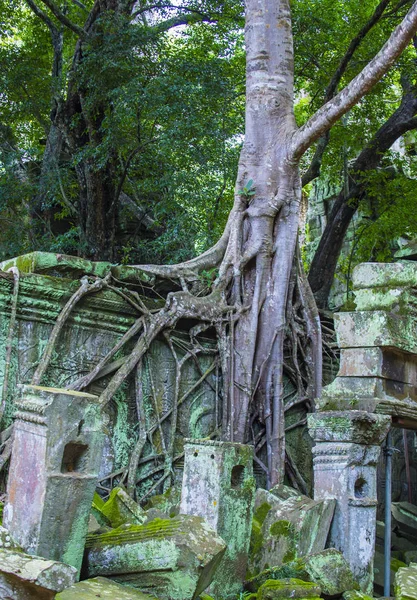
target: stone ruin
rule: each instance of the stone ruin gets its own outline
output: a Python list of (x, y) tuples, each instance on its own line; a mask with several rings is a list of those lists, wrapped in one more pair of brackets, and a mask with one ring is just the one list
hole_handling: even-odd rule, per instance
[[(395, 442), (396, 431), (417, 429), (417, 365), (416, 304), (417, 266), (409, 262), (359, 265), (353, 275), (356, 311), (335, 314), (335, 325), (340, 355), (340, 371), (316, 402), (316, 411), (308, 416), (308, 430), (313, 441), (314, 498), (283, 484), (266, 491), (253, 468), (253, 447), (214, 439), (220, 424), (219, 393), (221, 381), (210, 338), (204, 340), (197, 361), (184, 362), (184, 377), (176, 387), (178, 364), (168, 342), (157, 340), (151, 347), (149, 360), (107, 409), (101, 411), (99, 397), (121, 356), (99, 369), (88, 393), (68, 389), (96, 365), (135, 322), (128, 302), (109, 289), (87, 298), (73, 312), (51, 352), (50, 364), (39, 382), (33, 378), (59, 312), (76, 287), (70, 278), (88, 273), (103, 276), (110, 265), (61, 256), (35, 253), (0, 265), (0, 375), (3, 424), (0, 451), (12, 450), (0, 535), (0, 600), (23, 600), (41, 598), (61, 600), (107, 598), (153, 600), (210, 600), (297, 598), (360, 600), (381, 592), (381, 544), (388, 539), (389, 595), (417, 600), (417, 507), (400, 496), (391, 503), (384, 477), (386, 454), (380, 453), (389, 432)], [(127, 267), (113, 267), (113, 277), (142, 286), (149, 284), (145, 274)], [(138, 417), (156, 424), (145, 440), (140, 437), (137, 410), (138, 392), (144, 409)], [(17, 267), (21, 275), (17, 308), (13, 317), (13, 277), (6, 270)], [(173, 460), (168, 470), (161, 461), (164, 440), (168, 440)], [(126, 456), (137, 453), (134, 493)], [(408, 462), (408, 500), (412, 500), (416, 478)], [(393, 528), (381, 522), (384, 491)], [(394, 474), (406, 466), (393, 454)], [(173, 397), (181, 402), (174, 422)], [(158, 299), (145, 300), (156, 308)], [(15, 345), (10, 352), (10, 331)]]

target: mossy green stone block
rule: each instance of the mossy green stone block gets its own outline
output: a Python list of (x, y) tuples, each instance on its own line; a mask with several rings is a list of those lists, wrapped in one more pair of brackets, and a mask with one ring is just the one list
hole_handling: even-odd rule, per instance
[(323, 594), (330, 596), (337, 596), (348, 590), (360, 590), (359, 585), (342, 553), (332, 548), (330, 548), (318, 553), (307, 556), (299, 560), (299, 566), (308, 574), (310, 581), (313, 581), (321, 587)]
[(412, 563), (407, 567), (399, 568), (395, 576), (394, 584), (395, 596), (396, 600), (417, 600), (417, 564)]
[(309, 598), (315, 598), (320, 597), (321, 591), (320, 587), (313, 583), (304, 581), (294, 578), (287, 578), (289, 579), (274, 580), (267, 580), (259, 589), (257, 596), (258, 600), (270, 600), (290, 598), (296, 599)]
[(144, 525), (126, 525), (102, 534), (92, 534), (87, 537), (86, 550), (83, 573), (86, 577), (107, 576), (120, 583), (126, 584), (156, 596), (162, 600), (190, 600), (196, 597), (208, 587), (226, 549), (225, 543), (201, 517), (179, 515), (173, 519), (156, 519)]
[(117, 487), (113, 489), (107, 502), (102, 505), (101, 512), (108, 521), (112, 527), (116, 528), (126, 523), (140, 525), (144, 523), (146, 519), (146, 513), (127, 493), (124, 489)]
[(129, 586), (123, 586), (109, 579), (101, 577), (98, 577), (80, 582), (66, 589), (55, 596), (55, 600), (97, 600), (98, 597), (104, 600), (158, 600), (154, 597), (143, 593)]
[(343, 593), (343, 599), (346, 600), (374, 600), (374, 598), (368, 595), (367, 595), (360, 591), (355, 590), (351, 590)]
[(77, 580), (77, 570), (69, 565), (55, 561), (47, 560), (38, 556), (33, 556), (14, 550), (0, 549), (0, 598), (11, 600), (52, 600), (56, 593), (70, 586)]

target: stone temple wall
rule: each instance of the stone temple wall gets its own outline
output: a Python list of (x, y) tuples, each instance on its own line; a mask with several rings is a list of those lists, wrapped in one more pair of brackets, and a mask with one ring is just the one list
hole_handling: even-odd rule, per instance
[[(388, 431), (392, 428), (394, 441), (401, 446), (402, 430), (408, 430), (406, 436), (410, 462), (415, 458), (415, 451), (410, 445), (417, 427), (417, 263), (410, 261), (389, 264), (365, 263), (357, 266), (353, 273), (353, 282), (356, 310), (335, 314), (335, 326), (340, 354), (340, 367), (336, 379), (324, 389), (316, 404), (317, 413), (309, 415), (309, 431), (316, 444), (313, 450), (315, 499), (335, 498), (337, 502), (330, 538), (331, 544), (342, 551), (362, 584), (364, 590), (372, 590), (374, 550), (377, 518), (383, 514), (384, 462), (380, 450)], [(406, 492), (398, 478), (405, 477), (404, 455), (395, 452), (393, 500), (403, 500)], [(415, 486), (415, 465), (411, 473), (410, 492)]]
[[(92, 263), (73, 257), (42, 253), (34, 253), (0, 264), (0, 399), (3, 398), (6, 346), (10, 322), (13, 276), (7, 269), (14, 266), (18, 267), (20, 275), (16, 322), (5, 410), (1, 430), (10, 425), (15, 410), (14, 399), (19, 396), (18, 385), (30, 383), (60, 311), (79, 286), (80, 277), (86, 273), (103, 277), (111, 266), (107, 263)], [(112, 348), (135, 321), (137, 314), (131, 305), (110, 289), (85, 297), (74, 309), (58, 338), (50, 365), (41, 382), (43, 386), (64, 388), (90, 371)], [(174, 445), (175, 466), (181, 469), (184, 438), (205, 438), (214, 432), (221, 418), (215, 392), (219, 389), (219, 370), (214, 365), (214, 342), (205, 339), (202, 350), (194, 360), (189, 360), (183, 365), (179, 397), (185, 399), (180, 405)], [(109, 404), (107, 409), (108, 421), (100, 473), (104, 487), (118, 482), (127, 464), (129, 455), (138, 437), (138, 421), (134, 377), (130, 377)], [(175, 382), (175, 362), (168, 344), (159, 338), (152, 344), (140, 375), (147, 426), (159, 429), (169, 438), (170, 421), (169, 416), (158, 426), (158, 420), (172, 408)], [(146, 492), (161, 475), (159, 455), (162, 449), (161, 435), (156, 430), (152, 444), (146, 443), (138, 472), (139, 480), (143, 478), (142, 491)], [(128, 268), (116, 267), (113, 274), (120, 280), (132, 280), (139, 292), (151, 283), (146, 275)], [(103, 371), (101, 378), (91, 384), (88, 391), (99, 395), (112, 376), (112, 364)], [(181, 342), (186, 346), (188, 336), (179, 330), (176, 334), (178, 356), (182, 357)], [(142, 299), (150, 309), (160, 306), (161, 301), (143, 295)], [(123, 360), (123, 353), (114, 356), (115, 366)], [(201, 377), (208, 369), (210, 374), (200, 383)], [(116, 473), (110, 479), (104, 480), (108, 475)]]

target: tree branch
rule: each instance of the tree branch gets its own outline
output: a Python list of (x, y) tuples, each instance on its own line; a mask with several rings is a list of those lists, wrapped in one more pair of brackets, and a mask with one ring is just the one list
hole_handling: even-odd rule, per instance
[(56, 27), (50, 18), (37, 6), (33, 0), (26, 0), (26, 2), (35, 15), (39, 18), (47, 25), (51, 32), (57, 32), (57, 28)]
[(86, 39), (87, 35), (86, 31), (81, 27), (70, 20), (65, 15), (52, 0), (41, 0), (41, 2), (47, 6), (51, 11), (56, 18), (66, 27), (71, 30), (75, 33), (82, 39)]
[(395, 62), (417, 31), (417, 0), (401, 23), (394, 31), (386, 43), (380, 51), (356, 77), (338, 94), (314, 114), (306, 124), (299, 129), (295, 134), (292, 141), (291, 156), (297, 161), (311, 145), (321, 136), (332, 127), (337, 120), (358, 102), (376, 84)]
[(203, 22), (214, 23), (218, 20), (212, 18), (207, 15), (204, 15), (193, 12), (193, 13), (186, 15), (182, 15), (174, 17), (156, 25), (152, 27), (153, 31), (158, 33), (162, 33), (167, 31), (173, 28), (183, 25), (190, 25), (199, 22)]
[[(381, 18), (386, 8), (392, 0), (382, 0), (378, 5), (372, 15), (358, 33), (351, 41), (349, 45), (325, 91), (324, 99), (324, 103), (329, 102), (334, 96), (341, 80), (356, 50), (369, 32), (377, 23)], [(302, 178), (302, 185), (305, 186), (320, 175), (321, 166), (324, 153), (330, 140), (329, 131), (319, 139), (313, 158), (309, 167)]]

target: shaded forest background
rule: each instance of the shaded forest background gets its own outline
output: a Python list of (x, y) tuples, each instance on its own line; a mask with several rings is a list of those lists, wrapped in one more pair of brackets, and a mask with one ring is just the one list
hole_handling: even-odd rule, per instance
[[(81, 1), (7, 0), (0, 7), (0, 259), (38, 249), (127, 264), (180, 262), (208, 249), (222, 234), (233, 200), (237, 165), (243, 139), (245, 95), (244, 14), (239, 1), (186, 0), (181, 4), (120, 0)], [(411, 45), (381, 82), (303, 157), (303, 210), (322, 197), (322, 189), (330, 189), (323, 240), (312, 240), (305, 222), (300, 224), (304, 249), (303, 257), (318, 304), (325, 308), (345, 233), (359, 208), (349, 266), (364, 260), (391, 260), (401, 240), (417, 237), (416, 185), (417, 121), (416, 51)], [(300, 125), (350, 81), (379, 49), (411, 5), (412, 1), (330, 1), (296, 0), (292, 3), (295, 46), (296, 118)], [(340, 270), (347, 270), (345, 258)], [(203, 274), (211, 281), (213, 273)]]

